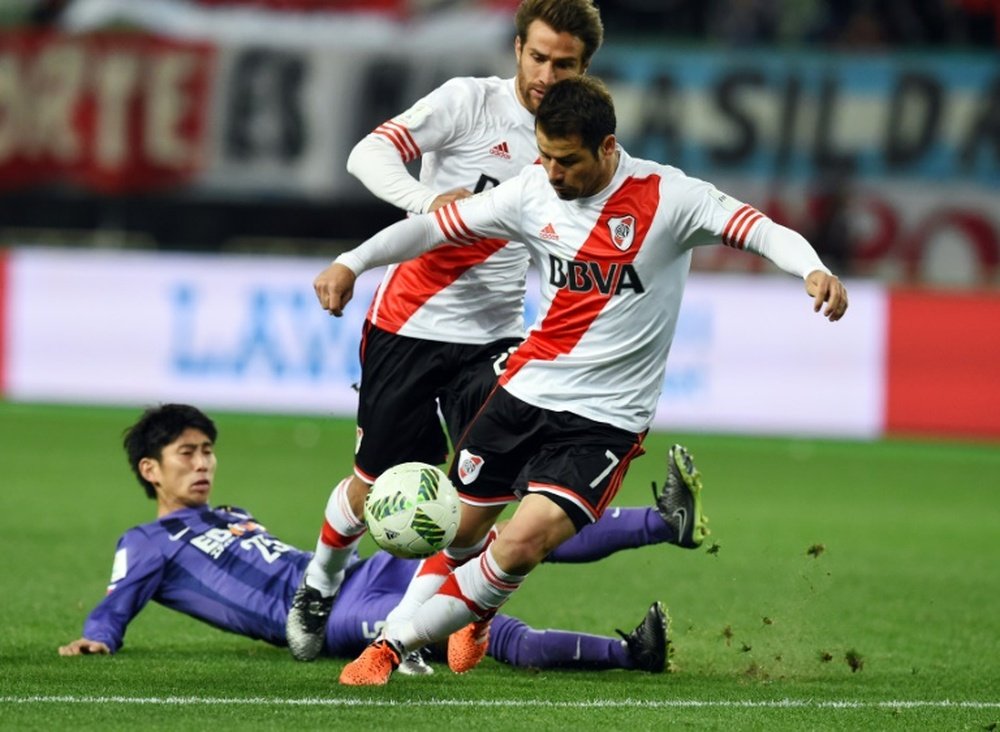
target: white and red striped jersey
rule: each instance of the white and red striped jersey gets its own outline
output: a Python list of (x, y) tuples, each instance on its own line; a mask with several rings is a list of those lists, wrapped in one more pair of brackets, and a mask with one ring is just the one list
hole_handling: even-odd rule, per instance
[(542, 166), (530, 166), (517, 178), (483, 194), (453, 203), (432, 214), (439, 231), (452, 243), (475, 246), (481, 238), (500, 237), (525, 242), (540, 273), (541, 297), (539, 316), (521, 347), (510, 357), (500, 383), (516, 397), (541, 408), (570, 412), (637, 433), (649, 427), (659, 396), (694, 246), (720, 242), (765, 254), (783, 269), (804, 277), (817, 268), (828, 272), (804, 238), (772, 222), (764, 214), (669, 166), (630, 157), (619, 148), (620, 162), (608, 187), (593, 196), (570, 201), (558, 199)]
[[(446, 247), (425, 254), (416, 259), (389, 268), (371, 304), (368, 317), (379, 328), (406, 336), (445, 342), (479, 344), (510, 337), (520, 337), (524, 334), (523, 303), (528, 256), (522, 244), (494, 238), (461, 248)], [(513, 79), (487, 78), (453, 78), (414, 104), (410, 109), (377, 127), (369, 136), (393, 146), (405, 163), (421, 157), (420, 182), (438, 194), (460, 187), (479, 193), (517, 175), (524, 166), (538, 160), (533, 115), (518, 102)]]

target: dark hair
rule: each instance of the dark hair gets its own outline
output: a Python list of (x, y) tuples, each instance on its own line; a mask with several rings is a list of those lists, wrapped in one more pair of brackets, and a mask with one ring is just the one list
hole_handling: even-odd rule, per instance
[(528, 28), (534, 20), (541, 20), (558, 33), (565, 32), (580, 39), (584, 46), (582, 61), (584, 69), (588, 66), (591, 59), (603, 42), (603, 25), (598, 8), (594, 5), (593, 0), (523, 0), (516, 11), (515, 18), (515, 27), (522, 44), (527, 41)]
[(599, 148), (607, 136), (616, 133), (616, 118), (613, 100), (603, 82), (593, 76), (579, 76), (561, 80), (549, 87), (536, 112), (535, 123), (548, 137), (564, 139), (579, 134), (583, 145), (596, 156)]
[(164, 404), (157, 407), (147, 408), (138, 421), (125, 431), (123, 443), (130, 466), (149, 497), (156, 498), (155, 487), (140, 474), (139, 462), (144, 458), (161, 459), (163, 448), (173, 442), (188, 428), (200, 430), (214, 443), (217, 436), (217, 430), (213, 421), (196, 407), (182, 404)]

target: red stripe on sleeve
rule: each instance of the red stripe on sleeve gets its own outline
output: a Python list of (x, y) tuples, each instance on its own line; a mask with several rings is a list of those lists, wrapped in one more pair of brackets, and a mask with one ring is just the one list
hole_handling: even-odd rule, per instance
[(448, 240), (461, 244), (474, 244), (479, 238), (465, 224), (461, 219), (454, 204), (449, 204), (436, 211), (439, 226)]
[(406, 127), (396, 122), (389, 120), (383, 124), (383, 126), (394, 131), (400, 138), (403, 142), (404, 146), (410, 151), (410, 160), (415, 159), (420, 156), (421, 152), (419, 147), (409, 131)]
[(389, 131), (380, 127), (375, 130), (374, 134), (380, 135), (389, 140), (392, 145), (396, 148), (399, 155), (404, 162), (408, 162), (409, 160), (407, 151), (400, 141)]
[(420, 150), (406, 128), (390, 121), (382, 124), (372, 132), (381, 135), (390, 141), (397, 150), (404, 162), (409, 162), (420, 156)]
[(473, 232), (463, 220), (459, 211), (456, 203), (452, 203), (447, 206), (446, 215), (455, 222), (456, 230), (468, 240), (474, 242), (482, 237)]
[(736, 211), (731, 217), (724, 228), (722, 235), (722, 239), (724, 244), (731, 247), (737, 248), (736, 241), (733, 237), (744, 219), (755, 211), (753, 207), (745, 203), (741, 208)]
[(734, 246), (739, 249), (744, 249), (747, 237), (755, 224), (763, 218), (763, 214), (754, 210), (753, 214), (747, 218), (736, 234)]

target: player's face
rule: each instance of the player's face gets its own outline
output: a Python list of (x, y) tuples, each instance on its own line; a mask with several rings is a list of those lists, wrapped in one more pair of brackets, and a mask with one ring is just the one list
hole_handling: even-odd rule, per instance
[(593, 195), (603, 189), (610, 181), (614, 173), (617, 157), (615, 136), (608, 135), (598, 149), (596, 155), (582, 144), (581, 135), (572, 135), (567, 138), (549, 137), (540, 129), (536, 127), (536, 136), (539, 152), (540, 162), (546, 171), (550, 183), (558, 196), (565, 201)]
[(156, 487), (160, 515), (182, 508), (203, 506), (208, 502), (213, 483), (216, 466), (216, 457), (212, 441), (200, 430), (188, 428), (175, 440), (163, 448), (160, 459), (144, 458), (139, 465), (142, 475)]
[(585, 71), (582, 59), (584, 51), (584, 42), (577, 37), (565, 32), (558, 33), (540, 19), (529, 24), (524, 44), (519, 37), (515, 38), (515, 52), (518, 64), (516, 87), (520, 102), (534, 114), (549, 86), (562, 79), (581, 74)]

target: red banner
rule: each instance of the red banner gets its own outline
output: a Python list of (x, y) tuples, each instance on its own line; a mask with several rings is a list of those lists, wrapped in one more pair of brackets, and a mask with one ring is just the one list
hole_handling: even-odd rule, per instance
[(210, 104), (214, 49), (210, 45), (173, 41), (141, 33), (113, 33), (79, 36), (26, 32), (0, 34), (0, 190), (40, 183), (68, 181), (104, 192), (137, 192), (165, 187), (188, 179), (205, 166), (208, 113)]
[(925, 434), (996, 438), (1000, 435), (1000, 294), (973, 294), (904, 290), (890, 294), (887, 360), (887, 431), (898, 434)]
[(231, 8), (251, 8), (260, 10), (294, 12), (354, 12), (358, 11), (388, 13), (403, 16), (408, 14), (408, 3), (404, 0), (196, 0), (199, 5)]

